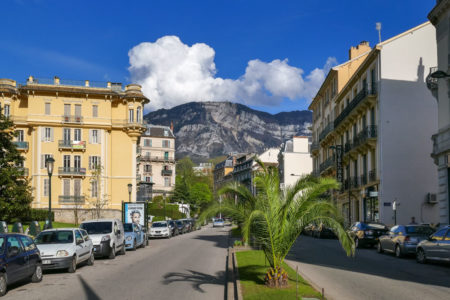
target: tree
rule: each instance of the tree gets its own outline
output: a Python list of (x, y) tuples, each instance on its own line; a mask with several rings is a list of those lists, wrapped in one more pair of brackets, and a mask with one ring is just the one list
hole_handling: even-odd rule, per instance
[[(237, 184), (230, 184), (218, 192), (229, 197), (221, 206), (223, 214), (234, 217), (240, 224), (245, 242), (252, 240), (262, 248), (270, 266), (265, 278), (266, 285), (280, 287), (287, 285), (287, 274), (282, 267), (282, 263), (305, 226), (311, 223), (322, 224), (330, 228), (334, 231), (347, 255), (353, 255), (355, 250), (354, 242), (343, 228), (343, 220), (337, 209), (326, 195), (327, 191), (338, 188), (339, 184), (333, 178), (315, 178), (311, 176), (306, 176), (299, 179), (295, 185), (284, 190), (280, 189), (280, 182), (277, 168), (271, 167), (267, 168), (259, 161), (262, 171), (255, 176), (255, 183), (258, 189), (258, 193), (255, 197), (247, 188)], [(204, 212), (202, 219), (217, 214), (219, 208), (216, 204)], [(234, 203), (234, 195), (238, 195), (238, 203)]]
[(87, 198), (89, 203), (92, 208), (92, 217), (99, 220), (102, 216), (102, 212), (104, 208), (108, 206), (108, 199), (109, 197), (107, 193), (101, 193), (103, 185), (102, 184), (102, 179), (103, 165), (97, 164), (92, 172), (92, 176), (90, 179), (90, 186), (89, 190), (90, 194)]
[(0, 110), (0, 215), (2, 219), (9, 220), (29, 216), (31, 208), (30, 205), (32, 201), (31, 189), (28, 180), (24, 175), (24, 171), (23, 167), (24, 159), (16, 148), (13, 139), (16, 135), (12, 129), (13, 127), (13, 123), (1, 113), (1, 108)]
[(212, 199), (212, 193), (207, 183), (198, 182), (194, 183), (191, 189), (190, 194), (192, 202), (199, 208), (205, 207), (209, 204)]

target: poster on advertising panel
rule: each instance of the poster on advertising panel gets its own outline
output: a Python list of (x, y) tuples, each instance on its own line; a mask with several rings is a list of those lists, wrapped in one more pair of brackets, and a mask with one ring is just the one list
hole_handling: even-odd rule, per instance
[(125, 223), (133, 223), (138, 224), (145, 227), (145, 203), (124, 203), (124, 215)]

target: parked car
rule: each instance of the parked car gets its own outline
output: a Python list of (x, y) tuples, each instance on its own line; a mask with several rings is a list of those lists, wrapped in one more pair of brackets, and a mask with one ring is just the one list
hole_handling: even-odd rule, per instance
[(174, 220), (170, 220), (168, 221), (171, 232), (171, 235), (174, 236), (178, 235), (179, 234), (179, 230), (177, 225), (175, 221)]
[(185, 227), (185, 232), (190, 232), (192, 231), (192, 227), (190, 222), (186, 219), (180, 219), (180, 221), (182, 221)]
[(159, 221), (161, 222), (154, 222), (151, 227), (150, 230), (150, 237), (154, 238), (159, 237), (165, 237), (169, 239), (171, 237), (171, 233), (170, 228), (168, 222), (164, 221)]
[(145, 248), (146, 244), (146, 235), (141, 226), (134, 223), (125, 223), (124, 225), (123, 223), (125, 235), (125, 249), (135, 250), (139, 247)]
[(223, 219), (217, 218), (216, 218), (213, 223), (213, 227), (224, 227), (224, 223)]
[(22, 234), (8, 233), (0, 234), (0, 296), (6, 295), (7, 290), (7, 286), (11, 284), (24, 279), (31, 278), (31, 282), (39, 282), (43, 279), (42, 263), (39, 250), (31, 237)]
[(355, 222), (351, 227), (348, 233), (349, 233), (350, 237), (354, 239), (356, 248), (367, 246), (373, 247), (378, 244), (378, 239), (381, 235), (385, 234), (389, 231), (386, 225), (381, 223), (371, 222), (363, 223), (365, 222)]
[[(92, 241), (84, 230), (76, 228), (60, 228), (58, 229), (50, 229), (42, 231), (35, 239), (35, 242), (41, 254), (42, 264), (44, 270), (51, 269), (67, 269), (67, 271), (71, 273), (75, 272), (78, 264), (84, 262), (92, 266), (94, 263), (94, 254)], [(83, 235), (82, 231), (84, 231), (84, 237)]]
[(312, 231), (312, 236), (316, 238), (328, 238), (332, 239), (337, 237), (336, 236), (334, 232), (329, 228), (322, 224), (319, 226), (315, 226)]
[(416, 254), (416, 250), (417, 246), (422, 240), (426, 239), (433, 233), (433, 229), (429, 226), (417, 225), (398, 225), (393, 227), (392, 227), (388, 233), (379, 237), (379, 241), (377, 245), (377, 252), (381, 253), (385, 251), (389, 252), (394, 253), (396, 257), (401, 257), (408, 254)]
[(123, 225), (121, 221), (117, 219), (100, 219), (87, 221), (82, 222), (80, 226), (82, 229), (86, 230), (92, 240), (94, 247), (94, 252), (95, 256), (102, 257), (107, 257), (111, 259), (115, 258), (117, 252), (122, 255), (126, 253), (125, 250), (125, 238)]
[(186, 228), (184, 222), (183, 222), (180, 220), (176, 220), (175, 222), (177, 226), (179, 234), (183, 234), (186, 233)]
[(416, 258), (418, 263), (425, 263), (429, 260), (450, 261), (450, 225), (444, 226), (446, 227), (441, 227), (438, 231), (431, 235), (428, 239), (424, 240), (417, 245), (417, 254)]

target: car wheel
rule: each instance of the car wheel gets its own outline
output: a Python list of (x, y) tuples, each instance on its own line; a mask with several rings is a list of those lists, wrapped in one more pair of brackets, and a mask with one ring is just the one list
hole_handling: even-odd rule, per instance
[(75, 255), (72, 259), (72, 260), (68, 269), (68, 272), (71, 273), (77, 272), (76, 271), (77, 264), (76, 262), (76, 258)]
[(35, 271), (32, 276), (31, 279), (32, 282), (35, 283), (42, 281), (43, 275), (42, 266), (39, 264), (37, 264), (35, 270)]
[(379, 241), (377, 244), (377, 252), (379, 253), (383, 253), (384, 251), (382, 248), (381, 244)]
[(94, 265), (94, 259), (95, 261), (94, 254), (93, 252), (92, 252), (88, 260), (87, 261), (87, 265), (92, 266)]
[(0, 296), (4, 296), (6, 294), (7, 290), (7, 281), (6, 274), (4, 273), (0, 273)]
[(119, 252), (120, 255), (125, 255), (126, 254), (125, 243), (126, 242), (124, 242), (120, 251)]
[(422, 264), (425, 263), (426, 263), (426, 258), (425, 251), (423, 249), (419, 248), (417, 251), (416, 260), (417, 262)]
[(395, 250), (395, 255), (397, 258), (401, 258), (403, 255), (401, 251), (401, 249), (399, 245), (396, 245)]
[(114, 244), (111, 249), (110, 253), (108, 257), (110, 259), (115, 259), (116, 255), (116, 251), (115, 246)]
[(136, 251), (137, 247), (136, 246), (136, 240), (133, 241), (133, 246), (132, 250), (135, 251)]
[(358, 238), (355, 238), (355, 246), (356, 248), (360, 248), (361, 246)]

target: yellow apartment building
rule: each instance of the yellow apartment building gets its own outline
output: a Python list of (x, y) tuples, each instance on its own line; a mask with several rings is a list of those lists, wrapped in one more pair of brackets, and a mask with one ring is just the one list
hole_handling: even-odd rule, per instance
[(130, 83), (123, 89), (121, 83), (64, 80), (57, 77), (53, 79), (41, 79), (30, 76), (24, 85), (10, 79), (0, 79), (0, 105), (4, 114), (10, 117), (18, 134), (16, 144), (25, 157), (24, 173), (29, 179), (32, 189), (33, 197), (32, 208), (48, 208), (49, 196), (49, 182), (45, 162), (48, 157), (53, 157), (55, 161), (51, 189), (52, 208), (91, 208), (96, 201), (103, 201), (105, 209), (121, 210), (121, 201), (128, 201), (129, 197), (127, 185), (132, 184), (131, 200), (136, 202), (136, 164), (137, 142), (142, 133), (146, 130), (143, 120), (143, 107), (149, 100), (143, 94), (139, 85)]

